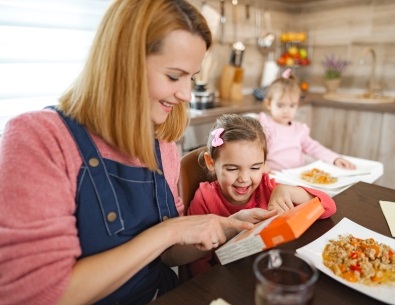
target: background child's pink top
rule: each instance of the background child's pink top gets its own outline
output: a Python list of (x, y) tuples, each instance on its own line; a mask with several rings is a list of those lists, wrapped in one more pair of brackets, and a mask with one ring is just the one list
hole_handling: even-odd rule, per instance
[[(269, 174), (264, 174), (261, 183), (252, 195), (249, 201), (245, 205), (236, 206), (228, 202), (222, 193), (219, 185), (217, 181), (200, 183), (199, 187), (186, 213), (189, 215), (214, 214), (227, 217), (243, 209), (260, 208), (267, 209), (271, 194), (273, 190), (278, 184), (274, 179), (270, 179)], [(328, 218), (336, 212), (336, 205), (333, 199), (324, 192), (314, 189), (302, 187), (308, 192), (319, 199), (325, 211), (320, 218)], [(189, 265), (189, 269), (194, 276), (208, 270), (216, 261), (216, 259), (211, 252), (209, 254), (190, 264)]]
[(272, 118), (263, 112), (258, 116), (267, 138), (268, 146), (268, 154), (266, 164), (273, 170), (279, 170), (299, 167), (305, 165), (305, 154), (317, 160), (321, 160), (330, 164), (333, 164), (335, 160), (341, 156), (320, 144), (320, 143), (310, 137), (310, 129), (306, 124), (295, 121), (291, 121), (291, 125), (284, 125), (276, 123)]
[[(44, 110), (24, 114), (10, 121), (7, 126), (2, 137), (0, 151), (0, 304), (15, 304), (44, 305), (55, 304), (66, 288), (74, 265), (81, 252), (74, 215), (77, 178), (82, 162), (79, 152), (71, 135), (57, 113), (51, 110)], [(177, 185), (180, 165), (178, 150), (175, 143), (160, 143), (164, 174), (173, 194), (178, 212), (182, 215), (183, 205), (178, 195)], [(139, 160), (132, 159), (120, 153), (97, 136), (90, 134), (103, 157), (132, 166), (143, 166)]]

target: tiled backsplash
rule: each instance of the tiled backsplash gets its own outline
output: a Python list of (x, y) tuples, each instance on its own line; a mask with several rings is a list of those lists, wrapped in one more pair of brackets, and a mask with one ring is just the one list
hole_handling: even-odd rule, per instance
[[(265, 10), (271, 14), (271, 31), (277, 35), (277, 46), (275, 50), (275, 59), (280, 56), (279, 38), (282, 31), (306, 31), (309, 35), (310, 46), (312, 51), (309, 55), (311, 62), (311, 66), (300, 68), (295, 70), (297, 77), (308, 82), (313, 91), (324, 91), (323, 80), (324, 69), (321, 63), (324, 55), (333, 53), (341, 58), (353, 62), (342, 75), (341, 90), (366, 90), (371, 71), (371, 57), (365, 57), (365, 48), (373, 48), (377, 54), (376, 67), (376, 80), (382, 84), (385, 92), (394, 95), (395, 87), (395, 1), (391, 0), (324, 0), (300, 5), (286, 5), (270, 1), (255, 1), (261, 5), (261, 16)], [(240, 1), (236, 8), (237, 18), (236, 34), (233, 19), (234, 14), (231, 0), (225, 0), (225, 12), (226, 18), (224, 43), (220, 44), (217, 34), (212, 51), (217, 63), (209, 78), (209, 87), (217, 89), (222, 67), (229, 62), (232, 44), (235, 40), (241, 40), (246, 46), (242, 67), (244, 68), (244, 88), (249, 89), (255, 88), (260, 85), (264, 64), (268, 57), (259, 52), (256, 43), (256, 12), (254, 6), (250, 6), (250, 15), (247, 20), (245, 4), (249, 1)], [(219, 11), (220, 5), (220, 0), (211, 0), (205, 2)], [(198, 7), (202, 7), (202, 1), (189, 0)], [(262, 21), (263, 32), (267, 31)], [(365, 59), (365, 63), (361, 64), (360, 59)]]

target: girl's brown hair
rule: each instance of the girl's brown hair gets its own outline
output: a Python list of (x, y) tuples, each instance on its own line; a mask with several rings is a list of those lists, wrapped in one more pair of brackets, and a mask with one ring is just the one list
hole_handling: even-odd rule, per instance
[(166, 121), (160, 125), (154, 127), (150, 115), (150, 106), (147, 81), (146, 60), (148, 55), (161, 53), (163, 39), (171, 32), (175, 30), (184, 30), (199, 36), (205, 41), (207, 49), (211, 46), (212, 40), (209, 28), (204, 18), (191, 4), (183, 0), (115, 0), (105, 14), (94, 39), (86, 64), (79, 77), (60, 99), (59, 107), (65, 114), (70, 116), (112, 145), (116, 147), (122, 152), (137, 158), (153, 171), (157, 166), (153, 137), (169, 142), (179, 139), (183, 134), (189, 121), (187, 103), (180, 103), (172, 109)]
[[(221, 133), (220, 137), (225, 143), (229, 142), (244, 141), (249, 141), (253, 142), (257, 140), (262, 144), (262, 151), (263, 149), (265, 160), (267, 155), (267, 143), (265, 134), (263, 130), (262, 126), (258, 120), (250, 116), (245, 115), (231, 114), (225, 114), (219, 117), (218, 117), (212, 131), (219, 128), (223, 128), (225, 130)], [(208, 152), (213, 160), (217, 158), (222, 145), (216, 147), (212, 146), (213, 135), (210, 132), (207, 143), (207, 148)]]

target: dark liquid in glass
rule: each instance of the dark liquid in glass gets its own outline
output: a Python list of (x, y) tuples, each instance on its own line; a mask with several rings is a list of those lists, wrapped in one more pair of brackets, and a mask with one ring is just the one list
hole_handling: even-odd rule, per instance
[(270, 283), (264, 288), (262, 283), (258, 283), (255, 292), (255, 305), (309, 305), (313, 304), (313, 287), (307, 287), (302, 290), (298, 290), (289, 285), (299, 285), (307, 282), (309, 278), (309, 275), (300, 271), (292, 269), (279, 267), (281, 268), (269, 269), (262, 272), (263, 277), (267, 279)]

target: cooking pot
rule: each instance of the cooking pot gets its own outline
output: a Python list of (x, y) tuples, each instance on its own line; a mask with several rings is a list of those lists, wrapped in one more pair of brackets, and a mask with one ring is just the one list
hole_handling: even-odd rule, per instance
[(213, 108), (216, 106), (215, 103), (215, 95), (213, 91), (209, 90), (206, 89), (205, 85), (196, 85), (195, 90), (192, 91), (192, 97), (190, 103), (190, 107), (194, 109), (198, 109), (200, 110)]

